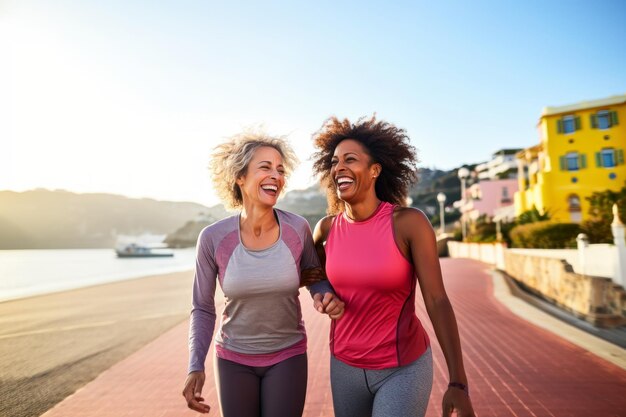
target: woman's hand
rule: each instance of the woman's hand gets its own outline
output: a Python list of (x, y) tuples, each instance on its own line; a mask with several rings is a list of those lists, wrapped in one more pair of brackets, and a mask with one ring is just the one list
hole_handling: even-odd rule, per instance
[(317, 293), (313, 296), (314, 304), (314, 308), (319, 312), (328, 314), (331, 319), (338, 319), (342, 317), (344, 313), (345, 307), (345, 303), (338, 298), (334, 293), (330, 292), (326, 292), (323, 296), (321, 293)]
[(305, 286), (309, 286), (321, 281), (327, 279), (321, 267), (305, 269), (301, 270), (301, 276), (300, 285), (301, 287)]
[(210, 409), (209, 405), (204, 403), (204, 398), (200, 395), (205, 381), (205, 371), (196, 371), (190, 373), (186, 379), (184, 388), (182, 394), (186, 400), (189, 408), (200, 413), (209, 413)]
[(442, 405), (443, 413), (443, 417), (450, 417), (452, 413), (455, 409), (458, 417), (475, 417), (475, 415), (469, 395), (462, 389), (450, 386), (444, 395)]

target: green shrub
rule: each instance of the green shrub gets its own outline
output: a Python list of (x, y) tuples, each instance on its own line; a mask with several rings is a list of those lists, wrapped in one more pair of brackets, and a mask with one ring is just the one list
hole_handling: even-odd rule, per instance
[(472, 242), (483, 243), (488, 243), (496, 241), (496, 222), (487, 222), (486, 216), (481, 216), (476, 223), (472, 226), (468, 236), (468, 241)]
[(580, 225), (573, 223), (557, 223), (550, 221), (538, 222), (520, 225), (513, 228), (510, 233), (511, 242), (513, 247), (524, 248), (549, 249), (559, 249), (576, 247), (576, 237), (581, 231)]
[(512, 222), (503, 222), (502, 224), (501, 222), (501, 227), (502, 241), (506, 243), (508, 247), (511, 247), (511, 243), (510, 234), (511, 230), (517, 226), (516, 223)]
[(614, 191), (608, 190), (595, 192), (587, 199), (590, 203), (589, 214), (588, 219), (582, 223), (582, 229), (588, 236), (590, 243), (613, 243), (613, 238), (611, 228), (611, 224), (613, 220), (612, 206), (617, 202), (619, 209), (620, 217), (622, 221), (626, 221), (626, 186), (618, 191)]
[(589, 242), (593, 244), (600, 243), (613, 243), (613, 237), (611, 227), (611, 220), (605, 219), (590, 219), (582, 222), (581, 227), (584, 233), (588, 236)]
[(462, 234), (462, 229), (460, 228), (455, 228), (453, 231), (452, 235), (452, 240), (457, 241), (463, 241)]
[(540, 213), (534, 204), (531, 209), (524, 212), (519, 215), (516, 220), (516, 224), (525, 224), (538, 222), (545, 221), (550, 219), (550, 215), (548, 211), (544, 212), (545, 213)]

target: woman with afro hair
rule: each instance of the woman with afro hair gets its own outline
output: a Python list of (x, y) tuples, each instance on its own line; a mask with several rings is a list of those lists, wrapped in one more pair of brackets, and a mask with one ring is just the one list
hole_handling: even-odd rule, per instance
[(429, 339), (415, 312), (415, 294), (418, 281), (428, 314), (445, 357), (449, 373), (449, 386), (443, 397), (443, 415), (449, 417), (454, 409), (459, 417), (474, 417), (474, 411), (470, 399), (457, 325), (453, 310), (444, 288), (433, 229), (427, 218), (421, 211), (406, 206), (409, 186), (416, 180), (416, 151), (410, 144), (407, 132), (375, 117), (354, 122), (331, 117), (313, 137), (317, 151), (314, 155), (314, 170), (328, 194), (328, 216), (319, 221), (314, 232), (314, 242), (328, 278), (336, 294), (346, 304), (342, 320), (333, 320), (330, 337), (331, 359), (331, 384), (336, 417), (391, 416), (424, 416), (432, 386), (432, 358)]

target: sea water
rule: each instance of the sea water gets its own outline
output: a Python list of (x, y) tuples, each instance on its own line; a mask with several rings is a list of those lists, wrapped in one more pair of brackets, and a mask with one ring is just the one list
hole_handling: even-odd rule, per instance
[(195, 264), (195, 249), (174, 249), (174, 257), (132, 258), (118, 258), (112, 249), (17, 250), (0, 250), (0, 302), (13, 299), (83, 287), (145, 276), (193, 269)]

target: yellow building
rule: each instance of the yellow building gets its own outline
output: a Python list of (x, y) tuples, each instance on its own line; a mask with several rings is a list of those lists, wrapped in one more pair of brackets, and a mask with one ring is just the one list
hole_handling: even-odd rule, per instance
[(514, 197), (516, 217), (535, 206), (541, 213), (548, 212), (553, 220), (565, 222), (580, 222), (588, 217), (589, 202), (585, 199), (595, 191), (611, 190), (616, 191), (626, 185), (626, 165), (624, 161), (624, 150), (626, 146), (626, 94), (607, 98), (558, 107), (545, 107), (538, 124), (540, 136), (540, 144), (517, 152), (519, 190)]

